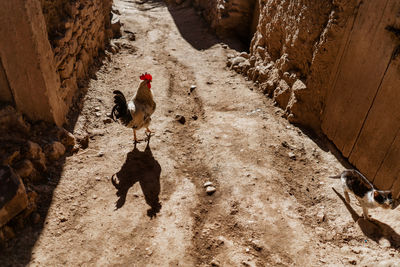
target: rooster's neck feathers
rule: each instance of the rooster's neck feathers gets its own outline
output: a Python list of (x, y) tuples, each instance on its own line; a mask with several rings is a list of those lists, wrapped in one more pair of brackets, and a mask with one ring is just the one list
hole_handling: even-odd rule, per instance
[(146, 101), (153, 100), (153, 97), (152, 90), (147, 87), (147, 81), (145, 80), (141, 82), (134, 98), (134, 100), (141, 101)]

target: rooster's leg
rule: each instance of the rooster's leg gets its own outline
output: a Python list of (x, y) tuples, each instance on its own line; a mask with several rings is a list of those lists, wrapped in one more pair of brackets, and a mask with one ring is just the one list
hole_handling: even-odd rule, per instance
[(136, 144), (140, 142), (137, 140), (136, 131), (137, 130), (133, 129), (134, 139), (134, 143)]
[(155, 132), (151, 131), (147, 126), (146, 129), (145, 133), (147, 137), (147, 140), (150, 141), (151, 136), (155, 135), (153, 133)]
[(146, 135), (148, 136), (152, 136), (150, 135), (154, 134), (154, 131), (151, 131), (147, 126), (146, 129)]

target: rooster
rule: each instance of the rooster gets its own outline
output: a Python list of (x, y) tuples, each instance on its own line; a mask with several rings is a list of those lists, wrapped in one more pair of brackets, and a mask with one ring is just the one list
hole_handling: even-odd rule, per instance
[(152, 76), (147, 73), (140, 75), (140, 80), (142, 80), (136, 93), (132, 99), (127, 103), (125, 96), (121, 91), (117, 90), (114, 91), (114, 102), (115, 104), (112, 110), (111, 114), (113, 121), (118, 121), (127, 127), (131, 128), (133, 129), (134, 141), (135, 144), (139, 142), (136, 135), (136, 131), (142, 128), (146, 128), (146, 134), (149, 139), (152, 133), (153, 132), (149, 129), (149, 125), (151, 121), (151, 116), (154, 112), (156, 108), (156, 104), (153, 98), (153, 94), (151, 88)]

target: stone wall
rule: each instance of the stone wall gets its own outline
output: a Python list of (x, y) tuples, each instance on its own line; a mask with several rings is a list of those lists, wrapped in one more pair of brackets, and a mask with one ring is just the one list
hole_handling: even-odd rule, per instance
[(81, 0), (73, 2), (42, 0), (43, 13), (45, 17), (48, 30), (48, 34), (55, 58), (55, 65), (61, 84), (59, 90), (59, 94), (68, 107), (70, 105), (78, 87), (78, 84), (88, 76), (90, 67), (94, 59), (98, 56), (99, 51), (103, 51), (108, 40), (112, 35), (110, 22), (111, 20), (110, 16), (112, 1), (108, 0), (93, 0), (95, 1)]
[[(55, 123), (60, 126), (64, 123), (74, 95), (76, 95), (79, 82), (86, 78), (90, 72), (90, 67), (97, 56), (104, 48), (112, 34), (110, 17), (112, 0), (85, 0), (67, 1), (59, 0), (55, 1), (45, 0), (15, 0), (15, 1), (0, 1), (0, 21), (3, 25), (0, 29), (0, 56), (1, 60), (0, 73), (0, 101), (11, 102), (20, 111), (32, 120), (43, 120)], [(5, 85), (9, 86), (8, 90)]]

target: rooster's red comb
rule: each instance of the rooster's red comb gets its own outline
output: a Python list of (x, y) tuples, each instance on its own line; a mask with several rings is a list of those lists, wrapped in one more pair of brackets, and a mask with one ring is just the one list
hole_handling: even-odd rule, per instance
[(141, 80), (146, 80), (151, 82), (152, 80), (152, 76), (150, 74), (146, 73), (144, 75), (143, 73), (140, 77)]

